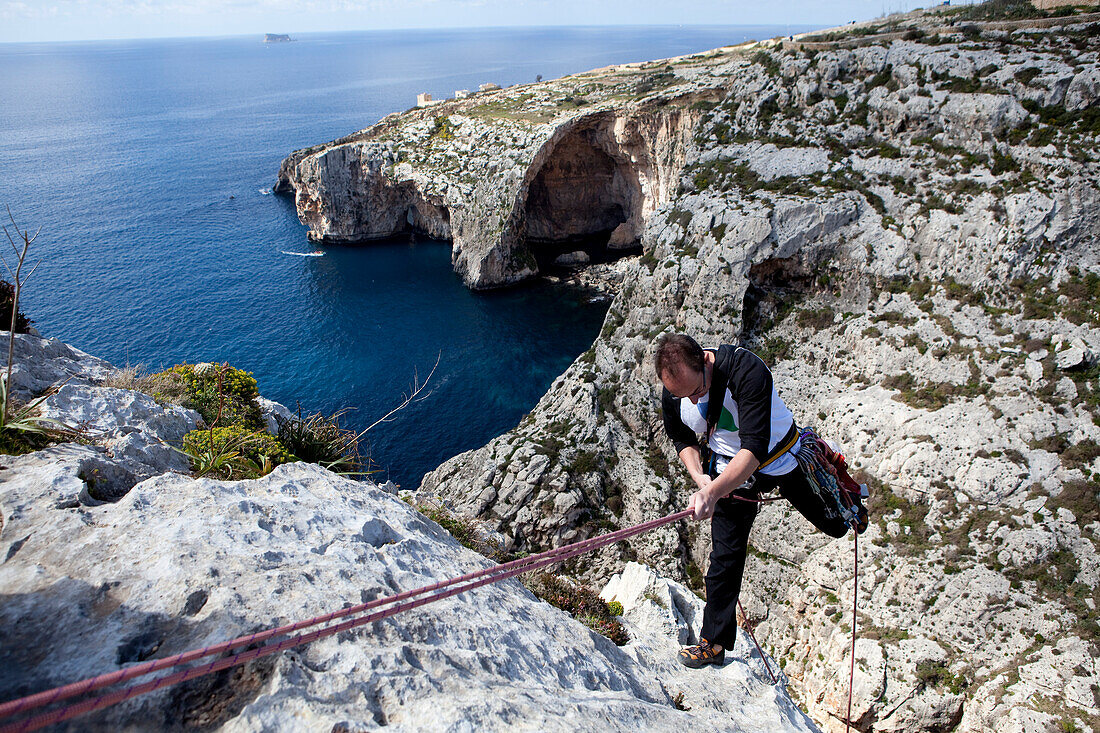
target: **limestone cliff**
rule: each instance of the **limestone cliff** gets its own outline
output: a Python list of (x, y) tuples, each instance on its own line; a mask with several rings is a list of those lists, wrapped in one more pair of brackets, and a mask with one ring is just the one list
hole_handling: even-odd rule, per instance
[(691, 135), (705, 107), (722, 96), (721, 86), (740, 61), (732, 51), (716, 51), (699, 57), (607, 68), (558, 80), (487, 93), (390, 116), (366, 130), (328, 144), (297, 151), (283, 161), (275, 191), (294, 192), (299, 218), (310, 227), (310, 239), (348, 242), (388, 236), (409, 228), (453, 241), (453, 266), (471, 288), (484, 289), (514, 283), (537, 273), (540, 248), (603, 231), (614, 248), (636, 244), (648, 219), (676, 190)]
[[(1100, 393), (1096, 363), (1100, 348), (1100, 156), (1100, 26), (1096, 15), (1013, 23), (965, 22), (962, 8), (912, 14), (824, 34), (651, 65), (721, 92), (680, 112), (682, 149), (666, 160), (663, 176), (679, 179), (641, 211), (642, 256), (620, 260), (603, 273), (617, 291), (600, 338), (562, 375), (516, 429), (427, 475), (421, 488), (497, 525), (517, 545), (535, 550), (681, 508), (690, 490), (661, 431), (650, 356), (657, 335), (682, 329), (709, 343), (746, 342), (771, 363), (781, 392), (800, 420), (842, 443), (850, 459), (872, 485), (875, 522), (862, 541), (855, 725), (862, 730), (889, 731), (1088, 729), (1098, 727), (1098, 653)], [(852, 621), (851, 538), (831, 542), (781, 505), (765, 508), (755, 530), (744, 598), (769, 647), (782, 659), (811, 714), (830, 731), (844, 728), (848, 630)], [(656, 532), (579, 570), (602, 579), (633, 557), (697, 583), (709, 543), (706, 526)], [(540, 87), (501, 92), (513, 118), (533, 114)], [(559, 221), (515, 204), (500, 229), (522, 233), (525, 220)], [(662, 89), (644, 103), (654, 109), (676, 108), (676, 94)], [(627, 101), (600, 113), (622, 119), (643, 107)], [(586, 117), (553, 118), (562, 130)]]

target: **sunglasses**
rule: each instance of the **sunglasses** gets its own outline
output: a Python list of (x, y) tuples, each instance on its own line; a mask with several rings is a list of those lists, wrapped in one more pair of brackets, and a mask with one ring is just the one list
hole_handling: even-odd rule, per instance
[(673, 396), (679, 399), (685, 399), (700, 398), (705, 395), (707, 391), (706, 384), (706, 376), (705, 371), (700, 373), (700, 383), (698, 389), (688, 395), (680, 396), (674, 394)]

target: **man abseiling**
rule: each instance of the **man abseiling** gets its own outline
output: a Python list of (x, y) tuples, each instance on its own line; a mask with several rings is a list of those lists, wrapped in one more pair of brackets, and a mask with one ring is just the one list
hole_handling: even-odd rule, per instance
[[(834, 502), (818, 495), (809, 484), (795, 457), (799, 447), (799, 436), (792, 413), (783, 402), (773, 384), (771, 372), (760, 358), (743, 347), (724, 345), (716, 349), (704, 349), (693, 339), (683, 334), (667, 334), (659, 339), (655, 360), (656, 374), (664, 386), (662, 398), (664, 428), (697, 488), (688, 502), (696, 521), (711, 519), (712, 549), (706, 578), (706, 602), (699, 644), (680, 650), (680, 662), (689, 667), (723, 663), (725, 650), (732, 647), (736, 634), (736, 611), (746, 558), (748, 536), (758, 512), (760, 493), (775, 489), (817, 528), (833, 537), (842, 537), (850, 527)], [(702, 446), (697, 434), (705, 436)]]

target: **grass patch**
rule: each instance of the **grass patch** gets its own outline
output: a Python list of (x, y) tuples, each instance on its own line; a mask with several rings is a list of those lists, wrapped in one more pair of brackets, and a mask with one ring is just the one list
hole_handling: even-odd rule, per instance
[(891, 375), (884, 378), (881, 383), (884, 388), (898, 390), (899, 394), (893, 398), (915, 408), (935, 411), (958, 399), (965, 398), (973, 398), (988, 394), (991, 389), (989, 383), (973, 378), (965, 384), (956, 384), (948, 382), (931, 382), (919, 383), (909, 372), (898, 375)]
[[(522, 577), (523, 584), (538, 597), (556, 607), (567, 612), (590, 629), (606, 637), (620, 646), (629, 642), (629, 637), (625, 629), (612, 612), (608, 603), (604, 602), (595, 591), (581, 584), (571, 582), (557, 576), (545, 572), (533, 574), (527, 574)], [(617, 610), (622, 611), (620, 604)]]

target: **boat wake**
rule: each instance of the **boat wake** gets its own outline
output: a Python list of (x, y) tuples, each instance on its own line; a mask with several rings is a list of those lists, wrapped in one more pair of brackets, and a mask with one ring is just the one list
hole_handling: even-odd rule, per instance
[(324, 255), (324, 252), (320, 251), (308, 252), (301, 252), (281, 251), (282, 254), (288, 255), (308, 257), (319, 257)]

